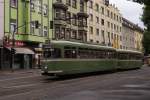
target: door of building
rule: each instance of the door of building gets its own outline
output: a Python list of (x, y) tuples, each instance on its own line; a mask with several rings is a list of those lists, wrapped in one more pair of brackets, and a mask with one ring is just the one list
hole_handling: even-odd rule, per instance
[(24, 69), (30, 69), (30, 56), (26, 54), (24, 56)]

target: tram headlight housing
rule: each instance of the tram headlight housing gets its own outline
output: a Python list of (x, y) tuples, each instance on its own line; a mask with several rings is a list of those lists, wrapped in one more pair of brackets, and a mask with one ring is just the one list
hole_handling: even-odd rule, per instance
[(48, 67), (46, 66), (43, 68), (46, 70), (48, 70)]

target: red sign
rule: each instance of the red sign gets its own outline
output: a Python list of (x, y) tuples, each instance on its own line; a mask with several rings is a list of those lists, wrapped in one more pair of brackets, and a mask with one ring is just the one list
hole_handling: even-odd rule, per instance
[[(20, 47), (24, 46), (25, 45), (24, 42), (20, 41), (15, 41), (15, 46)], [(6, 42), (5, 45), (6, 46), (12, 46), (13, 42), (12, 44), (12, 41), (8, 41), (10, 42)]]

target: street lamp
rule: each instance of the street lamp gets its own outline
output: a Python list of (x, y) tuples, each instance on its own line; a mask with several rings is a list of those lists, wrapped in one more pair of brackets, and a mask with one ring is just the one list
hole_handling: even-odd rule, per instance
[[(15, 48), (14, 50), (15, 46), (15, 34), (16, 30), (25, 26), (28, 24), (29, 24), (33, 21), (26, 23), (22, 25), (15, 28), (14, 29), (12, 35), (12, 41), (11, 54), (11, 68), (13, 73), (14, 69), (13, 71), (14, 66), (14, 56), (16, 52)], [(36, 20), (35, 23), (35, 28), (38, 28), (39, 26), (39, 21)]]

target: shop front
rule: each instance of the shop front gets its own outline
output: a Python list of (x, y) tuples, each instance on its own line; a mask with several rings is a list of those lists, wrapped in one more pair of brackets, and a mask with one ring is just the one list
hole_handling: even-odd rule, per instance
[(2, 69), (14, 69), (12, 70), (21, 69), (28, 69), (33, 68), (33, 61), (34, 53), (31, 49), (22, 47), (21, 48), (17, 47), (19, 48), (14, 48), (15, 50), (14, 60), (13, 64), (14, 63), (12, 68), (11, 68), (12, 60), (11, 48), (10, 47), (4, 48), (4, 54), (5, 52), (4, 58), (3, 62), (4, 61), (3, 67)]

